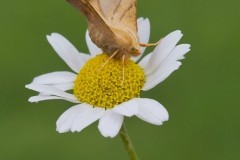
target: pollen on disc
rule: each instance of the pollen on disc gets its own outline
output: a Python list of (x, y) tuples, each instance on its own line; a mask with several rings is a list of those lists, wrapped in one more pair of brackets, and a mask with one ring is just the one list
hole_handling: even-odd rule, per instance
[[(86, 62), (86, 63), (80, 71), (74, 83), (74, 94), (80, 102), (85, 102), (94, 106), (106, 108), (112, 108), (117, 105), (121, 103), (129, 100), (136, 97), (139, 97), (142, 86), (143, 87), (145, 78), (144, 73), (140, 66), (129, 59), (126, 60), (123, 67), (122, 61), (117, 59), (109, 59), (109, 56), (105, 54), (100, 54)], [(124, 79), (123, 76), (123, 71), (124, 73)], [(110, 61), (105, 64), (105, 62)]]

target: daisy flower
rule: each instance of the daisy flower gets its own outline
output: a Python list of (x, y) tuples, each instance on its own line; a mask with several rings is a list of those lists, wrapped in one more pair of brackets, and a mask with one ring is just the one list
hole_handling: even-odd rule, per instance
[[(64, 37), (57, 33), (53, 33), (47, 37), (47, 39), (59, 56), (63, 59), (73, 72), (65, 71), (61, 71), (53, 72), (41, 75), (33, 79), (32, 83), (26, 85), (26, 88), (39, 92), (37, 96), (30, 97), (28, 102), (37, 102), (46, 100), (61, 99), (75, 103), (75, 105), (66, 110), (59, 118), (56, 123), (56, 130), (61, 133), (68, 132), (79, 132), (94, 122), (99, 120), (98, 129), (104, 137), (115, 137), (118, 133), (123, 123), (124, 116), (129, 117), (135, 116), (149, 123), (156, 125), (160, 125), (169, 119), (169, 115), (166, 109), (160, 103), (155, 100), (147, 98), (140, 98), (140, 92), (150, 90), (164, 80), (174, 71), (179, 68), (182, 62), (179, 62), (190, 49), (190, 45), (186, 44), (176, 45), (182, 36), (181, 31), (177, 30), (164, 37), (152, 52), (148, 54), (138, 63), (136, 63), (141, 57), (141, 55), (127, 60), (124, 65), (124, 69), (121, 61), (114, 59), (109, 60), (109, 56), (101, 51), (91, 40), (87, 31), (86, 40), (90, 54), (81, 53)], [(138, 18), (138, 30), (139, 42), (147, 44), (150, 36), (150, 24), (148, 19)], [(104, 67), (100, 67), (108, 60), (110, 61)], [(142, 54), (146, 48), (141, 48)]]

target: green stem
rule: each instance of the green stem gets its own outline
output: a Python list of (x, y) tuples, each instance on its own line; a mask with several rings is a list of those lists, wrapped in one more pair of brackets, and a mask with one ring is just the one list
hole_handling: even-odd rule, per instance
[(120, 131), (120, 134), (119, 134), (123, 143), (124, 147), (128, 154), (130, 158), (130, 160), (139, 160), (136, 153), (131, 141), (131, 140), (127, 132), (127, 130), (124, 124), (123, 124)]

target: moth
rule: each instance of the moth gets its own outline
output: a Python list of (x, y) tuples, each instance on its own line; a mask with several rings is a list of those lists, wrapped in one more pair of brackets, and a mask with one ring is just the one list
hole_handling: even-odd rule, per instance
[(128, 57), (140, 55), (140, 45), (145, 47), (153, 44), (140, 44), (138, 40), (137, 31), (137, 11), (136, 7), (137, 3), (136, 0), (67, 0), (70, 4), (76, 8), (86, 17), (88, 21), (88, 25), (89, 35), (93, 43), (94, 43), (106, 53), (110, 54), (113, 58), (122, 58), (123, 60)]

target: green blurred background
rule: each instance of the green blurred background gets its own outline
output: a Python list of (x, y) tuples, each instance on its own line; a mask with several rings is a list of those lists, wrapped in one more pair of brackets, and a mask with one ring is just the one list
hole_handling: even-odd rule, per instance
[[(192, 44), (192, 50), (187, 55), (180, 69), (165, 81), (152, 90), (141, 95), (156, 99), (166, 107), (170, 115), (170, 120), (162, 126), (154, 126), (135, 118), (125, 119), (131, 137), (141, 160), (233, 160), (240, 159), (240, 122), (239, 118), (240, 108), (239, 102), (240, 96), (240, 72), (239, 67), (240, 47), (240, 1), (236, 0), (223, 1), (215, 0), (201, 0), (197, 1), (187, 0), (170, 0), (166, 1), (160, 0), (145, 1), (138, 0), (138, 16), (149, 17), (151, 24), (151, 42), (155, 42), (173, 30), (181, 29), (184, 35), (180, 43), (188, 43)], [(1, 1), (0, 8), (0, 67), (1, 71), (0, 86), (0, 160), (55, 160), (77, 159), (86, 160), (96, 159), (101, 160), (111, 159), (118, 160), (124, 160), (128, 159), (119, 137), (112, 139), (102, 137), (97, 129), (97, 122), (79, 133), (58, 134), (55, 130), (55, 122), (62, 113), (74, 104), (62, 101), (47, 101), (34, 104), (27, 102), (28, 98), (36, 93), (26, 89), (24, 85), (31, 82), (34, 77), (41, 74), (53, 71), (70, 70), (62, 60), (56, 54), (46, 40), (45, 35), (54, 32), (60, 33), (68, 38), (80, 51), (88, 52), (85, 40), (85, 31), (87, 26), (85, 18), (63, 0), (44, 0), (38, 1), (24, 0), (20, 1), (13, 0), (9, 1)], [(148, 48), (148, 53), (154, 48)]]

